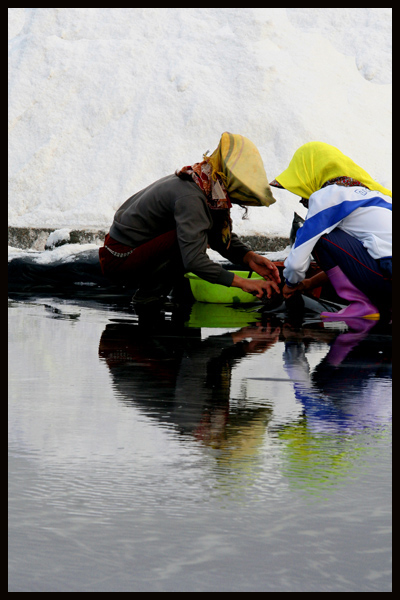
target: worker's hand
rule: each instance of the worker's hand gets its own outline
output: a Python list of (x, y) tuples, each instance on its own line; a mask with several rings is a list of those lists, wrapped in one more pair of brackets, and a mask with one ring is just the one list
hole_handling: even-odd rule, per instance
[(287, 299), (289, 298), (296, 292), (303, 294), (311, 293), (313, 289), (321, 286), (328, 281), (328, 277), (325, 272), (321, 271), (312, 277), (301, 281), (295, 287), (290, 287), (285, 284), (283, 287), (282, 292), (284, 298)]
[(280, 289), (278, 285), (275, 281), (271, 280), (257, 279), (246, 279), (239, 276), (235, 274), (233, 281), (231, 285), (234, 287), (239, 287), (244, 291), (248, 293), (252, 294), (261, 300), (265, 295), (270, 299), (275, 292), (278, 294), (280, 293)]
[(249, 268), (266, 279), (274, 281), (277, 283), (281, 282), (279, 271), (275, 264), (267, 258), (252, 251), (250, 251), (244, 256), (243, 262), (249, 266)]
[(285, 284), (282, 289), (282, 294), (285, 299), (287, 299), (291, 297), (294, 293), (301, 291), (301, 284), (298, 285), (294, 287), (290, 287)]

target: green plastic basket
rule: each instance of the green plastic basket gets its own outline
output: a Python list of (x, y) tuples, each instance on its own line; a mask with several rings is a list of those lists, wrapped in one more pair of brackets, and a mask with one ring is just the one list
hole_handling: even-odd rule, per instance
[[(210, 283), (191, 273), (187, 273), (185, 276), (189, 279), (193, 295), (196, 301), (201, 302), (219, 304), (246, 303), (253, 303), (257, 301), (257, 298), (251, 294), (247, 293), (236, 287), (228, 287), (217, 284)], [(248, 278), (249, 271), (229, 271), (244, 278)], [(252, 272), (251, 279), (262, 279), (262, 276)]]

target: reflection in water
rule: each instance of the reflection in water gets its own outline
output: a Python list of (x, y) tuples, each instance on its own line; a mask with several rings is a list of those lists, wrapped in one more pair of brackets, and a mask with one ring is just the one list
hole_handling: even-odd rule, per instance
[[(307, 480), (309, 474), (317, 472), (322, 482), (325, 474), (349, 468), (349, 454), (355, 450), (355, 441), (348, 434), (386, 425), (391, 420), (391, 338), (385, 326), (373, 321), (353, 320), (346, 323), (346, 330), (319, 321), (301, 326), (264, 315), (258, 323), (204, 337), (201, 328), (164, 320), (152, 327), (131, 322), (109, 324), (101, 336), (99, 354), (107, 363), (119, 398), (138, 407), (149, 416), (172, 426), (181, 433), (190, 435), (203, 444), (218, 450), (217, 461), (235, 467), (259, 451), (267, 436), (284, 445), (291, 462), (289, 475)], [(244, 374), (243, 383), (258, 383), (258, 398), (254, 398), (254, 386), (243, 385), (242, 389), (252, 388), (253, 395), (236, 402), (232, 396), (232, 372), (240, 363), (265, 354), (258, 376)], [(277, 419), (276, 414), (282, 413), (286, 385), (290, 385), (300, 410)], [(283, 366), (288, 378), (277, 377), (267, 354), (276, 346), (282, 349)], [(324, 356), (311, 370), (306, 357), (322, 345), (327, 349)], [(286, 380), (280, 386), (282, 396), (271, 398), (270, 383)]]
[(364, 327), (329, 325), (311, 315), (300, 323), (285, 317), (229, 311), (216, 315), (207, 307), (206, 315), (196, 312), (196, 320), (181, 324), (170, 321), (137, 324), (126, 312), (48, 299), (46, 309), (42, 303), (18, 303), (10, 307), (9, 378), (9, 591), (379, 591), (391, 589), (390, 570), (391, 544), (390, 447), (391, 333), (379, 323), (364, 323)]
[(350, 330), (335, 336), (330, 345), (328, 353), (311, 373), (307, 359), (307, 348), (314, 334), (305, 328), (300, 332), (286, 332), (284, 359), (285, 368), (293, 381), (296, 396), (304, 406), (309, 428), (317, 432), (330, 431), (360, 430), (364, 427), (374, 427), (382, 423), (386, 423), (391, 416), (391, 338), (375, 322), (358, 319), (347, 320)]
[(338, 334), (330, 344), (329, 351), (312, 372), (307, 361), (307, 351), (314, 334), (305, 329), (300, 332), (285, 331), (286, 342), (284, 356), (285, 368), (294, 382), (295, 395), (304, 405), (305, 417), (302, 421), (288, 425), (280, 431), (279, 436), (285, 443), (286, 465), (281, 468), (295, 485), (306, 488), (308, 492), (329, 487), (333, 483), (345, 478), (356, 462), (361, 467), (360, 456), (368, 461), (369, 444), (361, 434), (371, 430), (384, 438), (388, 436), (387, 425), (391, 422), (392, 410), (392, 385), (391, 339), (386, 328), (375, 322), (358, 319), (347, 320), (348, 332)]
[[(233, 332), (227, 332), (202, 339), (200, 328), (176, 328), (173, 323), (165, 321), (155, 334), (134, 324), (115, 323), (107, 326), (100, 340), (100, 356), (105, 359), (113, 377), (114, 385), (120, 397), (141, 407), (144, 412), (162, 421), (173, 424), (181, 433), (190, 434), (207, 445), (221, 449), (234, 439), (233, 445), (252, 446), (255, 438), (259, 439), (260, 422), (264, 431), (271, 411), (269, 407), (238, 408), (234, 414), (230, 413), (230, 390), (232, 370), (236, 364), (249, 355), (265, 351), (279, 340), (280, 329), (272, 326), (262, 327), (247, 326)], [(238, 431), (245, 431), (239, 440)], [(256, 437), (251, 432), (257, 432)]]

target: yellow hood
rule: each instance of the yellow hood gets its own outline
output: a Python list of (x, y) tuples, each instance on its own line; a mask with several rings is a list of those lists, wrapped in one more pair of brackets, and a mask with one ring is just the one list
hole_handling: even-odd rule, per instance
[(377, 183), (370, 175), (334, 146), (321, 142), (309, 142), (300, 147), (295, 153), (287, 169), (280, 175), (275, 180), (286, 189), (295, 194), (308, 199), (312, 193), (320, 189), (328, 181), (337, 177), (349, 177), (358, 181), (371, 190), (379, 191), (385, 195), (392, 196), (391, 191)]

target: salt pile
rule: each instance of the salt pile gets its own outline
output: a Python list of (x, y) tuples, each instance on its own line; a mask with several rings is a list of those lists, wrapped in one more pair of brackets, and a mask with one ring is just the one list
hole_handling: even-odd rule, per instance
[[(321, 140), (339, 147), (385, 186), (391, 188), (391, 8), (9, 8), (9, 225), (19, 227), (84, 228), (108, 228), (119, 205), (135, 191), (182, 166), (199, 160), (205, 151), (214, 150), (223, 131), (242, 133), (259, 147), (270, 181), (285, 168), (294, 151), (306, 141)], [(233, 211), (235, 232), (245, 235), (288, 236), (294, 211), (305, 214), (297, 198), (279, 189), (274, 194), (278, 201), (269, 208), (250, 208), (248, 220), (243, 220), (240, 208)]]

